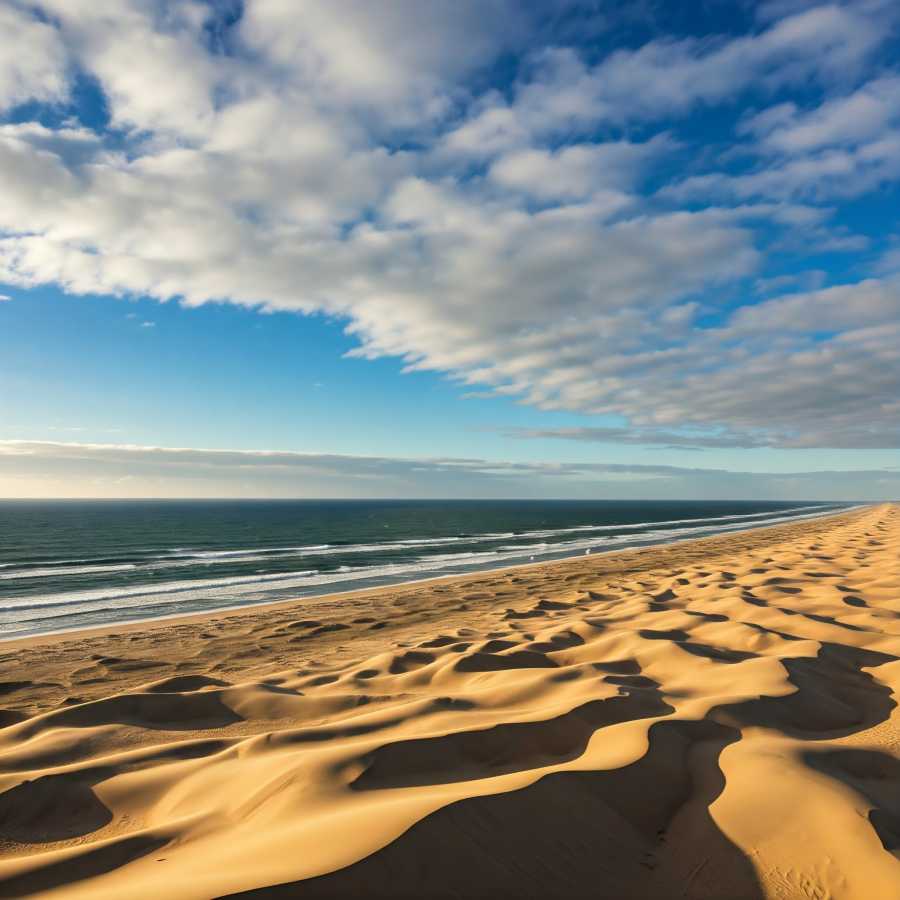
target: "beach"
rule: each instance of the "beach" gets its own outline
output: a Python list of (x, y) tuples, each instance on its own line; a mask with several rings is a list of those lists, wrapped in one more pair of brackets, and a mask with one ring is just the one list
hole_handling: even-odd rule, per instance
[(885, 504), (818, 518), (670, 544), (231, 610), (0, 643), (0, 897), (49, 896), (84, 898), (332, 897), (801, 898), (877, 900), (900, 897), (900, 506)]
[(549, 562), (580, 555), (656, 545), (816, 517), (850, 508), (849, 503), (796, 503), (764, 501), (546, 501), (523, 500), (239, 501), (72, 501), (0, 502), (0, 641), (88, 628), (113, 628), (136, 621), (231, 609), (492, 570), (532, 562)]

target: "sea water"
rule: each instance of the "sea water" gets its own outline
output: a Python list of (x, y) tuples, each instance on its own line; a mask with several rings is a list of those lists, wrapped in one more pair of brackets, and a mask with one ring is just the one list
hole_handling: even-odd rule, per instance
[(812, 517), (839, 510), (851, 504), (699, 501), (145, 501), (0, 501), (0, 639), (267, 602), (676, 541)]

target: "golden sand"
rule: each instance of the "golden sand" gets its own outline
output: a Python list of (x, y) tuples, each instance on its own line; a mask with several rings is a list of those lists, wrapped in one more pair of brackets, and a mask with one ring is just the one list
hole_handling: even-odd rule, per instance
[(896, 900), (900, 893), (900, 507), (884, 505), (836, 516), (675, 545), (182, 619), (0, 644), (0, 895), (92, 898), (327, 897), (477, 898), (790, 898)]

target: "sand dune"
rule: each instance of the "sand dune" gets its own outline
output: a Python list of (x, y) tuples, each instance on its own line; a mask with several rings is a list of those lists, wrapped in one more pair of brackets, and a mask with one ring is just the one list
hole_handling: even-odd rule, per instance
[(654, 549), (569, 561), (121, 629), (10, 643), (0, 649), (0, 895), (101, 898), (325, 897), (803, 898), (896, 899), (900, 885), (900, 507), (885, 505), (833, 517)]

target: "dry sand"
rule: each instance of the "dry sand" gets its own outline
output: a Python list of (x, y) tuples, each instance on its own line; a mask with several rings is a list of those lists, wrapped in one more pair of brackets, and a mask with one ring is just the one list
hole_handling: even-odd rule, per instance
[(92, 898), (324, 897), (495, 898), (844, 898), (897, 900), (900, 891), (900, 507), (884, 505), (834, 517), (686, 543), (209, 616), (0, 644), (0, 895)]

